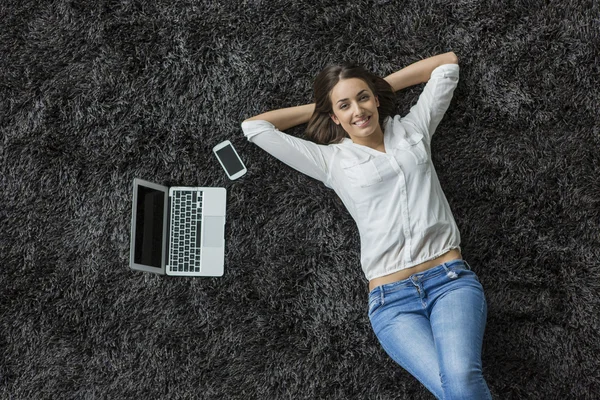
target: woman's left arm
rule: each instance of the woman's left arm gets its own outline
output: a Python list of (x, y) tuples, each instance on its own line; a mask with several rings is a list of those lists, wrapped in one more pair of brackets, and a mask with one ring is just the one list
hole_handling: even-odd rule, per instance
[[(420, 79), (427, 82), (416, 104), (412, 106), (408, 114), (401, 119), (401, 122), (410, 124), (427, 137), (429, 143), (438, 125), (442, 119), (452, 100), (454, 91), (458, 85), (459, 77), (459, 66), (457, 62), (456, 57), (453, 53), (447, 53), (436, 59), (436, 62), (427, 63), (427, 67), (422, 67), (422, 74)], [(429, 59), (423, 61), (427, 62)]]
[(449, 52), (418, 61), (384, 78), (392, 87), (395, 92), (414, 85), (426, 82), (429, 80), (434, 69), (441, 65), (448, 64), (458, 64), (458, 58), (454, 52)]

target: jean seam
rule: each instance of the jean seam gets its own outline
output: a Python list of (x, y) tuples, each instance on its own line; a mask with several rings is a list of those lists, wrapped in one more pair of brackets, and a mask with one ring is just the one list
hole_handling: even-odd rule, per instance
[[(395, 351), (391, 352), (388, 350), (387, 346), (384, 345), (384, 341), (380, 340), (378, 336), (378, 341), (379, 341), (382, 347), (390, 356), (394, 361), (397, 359), (401, 359), (401, 357), (399, 357)], [(410, 369), (405, 366), (401, 364), (398, 364), (404, 369), (412, 376), (416, 379), (416, 375), (412, 369), (411, 367)], [(430, 393), (434, 394), (433, 390), (429, 386), (424, 384), (421, 380), (417, 379), (420, 383), (430, 391)]]
[[(370, 298), (369, 297), (368, 308), (368, 315), (370, 316), (379, 306), (379, 299), (370, 300), (372, 299)], [(373, 306), (370, 305), (373, 303)], [(370, 310), (373, 309), (373, 311)]]

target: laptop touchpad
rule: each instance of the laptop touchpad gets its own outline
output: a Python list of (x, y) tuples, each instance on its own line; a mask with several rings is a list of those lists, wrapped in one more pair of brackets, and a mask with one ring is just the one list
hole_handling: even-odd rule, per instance
[(224, 243), (224, 217), (218, 217), (204, 216), (203, 219), (203, 246), (212, 247), (223, 247)]

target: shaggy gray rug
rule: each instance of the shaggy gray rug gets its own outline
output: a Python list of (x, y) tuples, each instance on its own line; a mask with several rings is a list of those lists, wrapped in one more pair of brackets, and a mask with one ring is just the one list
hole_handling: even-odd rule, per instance
[[(0, 3), (0, 398), (10, 399), (431, 399), (428, 391), (384, 353), (371, 330), (367, 316), (367, 283), (360, 270), (358, 231), (335, 193), (277, 161), (243, 138), (240, 121), (268, 109), (311, 103), (312, 80), (325, 65), (351, 59), (384, 76), (420, 59), (451, 50), (460, 58), (461, 78), (453, 100), (433, 139), (433, 161), (462, 234), (463, 255), (481, 279), (488, 301), (489, 313), (483, 353), (484, 375), (496, 399), (592, 399), (600, 394), (600, 255), (599, 100), (600, 8), (593, 0), (515, 1), (307, 1), (135, 1), (10, 1)], [(132, 180), (135, 176), (166, 185), (220, 186), (228, 188), (226, 272), (222, 278), (172, 278), (131, 271), (128, 267)], [(247, 176), (229, 182), (210, 149), (224, 139), (232, 140), (248, 167)], [(422, 85), (398, 93), (398, 114), (406, 113), (421, 93)], [(302, 136), (303, 126), (288, 131)]]

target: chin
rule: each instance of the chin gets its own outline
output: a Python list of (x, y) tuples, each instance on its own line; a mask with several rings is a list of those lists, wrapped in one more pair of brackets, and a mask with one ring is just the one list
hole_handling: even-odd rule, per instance
[(366, 138), (372, 135), (376, 132), (377, 128), (376, 130), (377, 127), (374, 128), (368, 131), (361, 131), (354, 133), (353, 132), (353, 136), (362, 138)]

